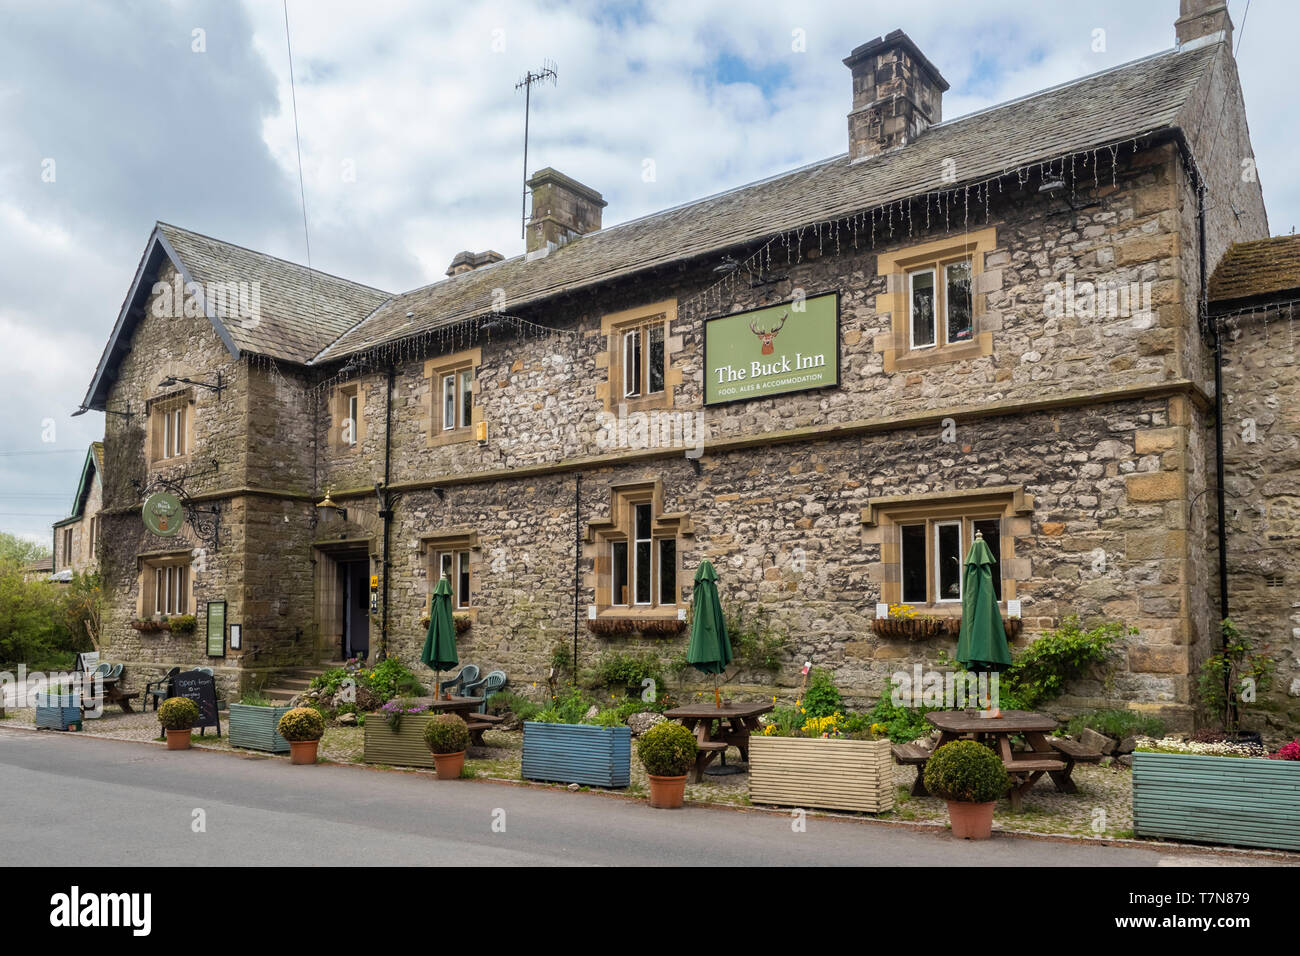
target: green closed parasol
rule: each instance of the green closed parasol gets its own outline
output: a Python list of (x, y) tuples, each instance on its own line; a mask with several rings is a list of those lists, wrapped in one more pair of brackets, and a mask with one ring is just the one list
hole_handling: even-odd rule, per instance
[(444, 575), (438, 582), (434, 590), (428, 631), (420, 659), (435, 672), (434, 697), (438, 696), (439, 673), (459, 664), (456, 646), (454, 624), (451, 605), (451, 587)]
[(998, 672), (1011, 664), (1011, 656), (993, 582), (993, 573), (997, 563), (982, 535), (977, 532), (963, 569), (962, 614), (960, 634), (955, 657), (973, 671)]
[(686, 661), (701, 672), (715, 675), (715, 705), (721, 707), (717, 676), (725, 670), (733, 657), (716, 583), (717, 575), (711, 563), (704, 559), (697, 569), (694, 579), (692, 632)]

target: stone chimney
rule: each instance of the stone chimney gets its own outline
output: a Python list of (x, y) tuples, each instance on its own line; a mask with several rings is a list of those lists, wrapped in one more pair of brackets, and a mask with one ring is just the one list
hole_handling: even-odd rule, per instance
[(601, 226), (602, 209), (607, 205), (600, 193), (548, 167), (536, 173), (527, 181), (532, 197), (532, 209), (526, 232), (526, 250), (529, 255), (543, 255), (577, 237), (600, 230)]
[(855, 49), (843, 62), (852, 71), (853, 109), (848, 115), (850, 162), (857, 162), (906, 145), (922, 134), (928, 127), (941, 121), (941, 99), (949, 84), (903, 31), (895, 30), (883, 38), (879, 37)]
[(468, 251), (459, 252), (453, 259), (446, 273), (449, 277), (472, 271), (478, 268), (503, 260), (503, 255), (492, 250), (488, 250), (483, 252), (475, 253)]
[(1221, 41), (1226, 42), (1231, 51), (1233, 26), (1225, 0), (1180, 0), (1180, 14), (1175, 23), (1177, 45), (1181, 49), (1191, 48)]

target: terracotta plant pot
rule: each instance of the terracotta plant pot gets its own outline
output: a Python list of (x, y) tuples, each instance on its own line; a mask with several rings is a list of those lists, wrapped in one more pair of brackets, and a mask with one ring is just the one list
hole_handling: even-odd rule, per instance
[(947, 801), (952, 833), (954, 837), (962, 839), (990, 839), (996, 801), (984, 803), (974, 803), (954, 801)]
[(319, 740), (311, 740), (309, 741), (290, 741), (290, 748), (291, 764), (298, 765), (314, 765), (317, 761), (317, 756)]
[(686, 775), (678, 776), (664, 777), (649, 775), (650, 790), (649, 801), (651, 807), (665, 809), (674, 809), (682, 807), (684, 799), (684, 791), (686, 780)]
[(433, 754), (437, 778), (441, 780), (453, 780), (459, 778), (464, 765), (466, 752), (461, 751), (456, 753), (446, 754)]
[(179, 750), (190, 749), (191, 745), (191, 736), (192, 730), (187, 728), (180, 730), (166, 729), (167, 747), (168, 750)]

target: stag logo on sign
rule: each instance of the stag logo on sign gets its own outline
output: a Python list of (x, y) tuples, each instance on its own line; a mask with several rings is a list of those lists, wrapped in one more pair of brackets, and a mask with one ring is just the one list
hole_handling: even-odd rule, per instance
[(50, 925), (57, 928), (130, 928), (135, 937), (149, 936), (151, 929), (151, 893), (82, 893), (75, 884), (68, 893), (56, 893), (51, 898)]
[(774, 340), (783, 327), (788, 317), (788, 311), (781, 314), (775, 327), (770, 329), (765, 329), (759, 326), (756, 320), (750, 322), (750, 329), (761, 343), (761, 355), (772, 355), (775, 349)]

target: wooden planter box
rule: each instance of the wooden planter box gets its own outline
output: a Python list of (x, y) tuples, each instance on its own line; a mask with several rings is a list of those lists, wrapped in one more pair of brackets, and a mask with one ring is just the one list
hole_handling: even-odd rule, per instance
[(1252, 758), (1134, 752), (1132, 773), (1134, 830), (1137, 835), (1211, 843), (1300, 850), (1300, 762)]
[(894, 771), (889, 740), (863, 740), (768, 737), (754, 735), (749, 742), (750, 797), (753, 803), (881, 813), (893, 808), (895, 800)]
[(228, 733), (231, 746), (246, 748), (275, 753), (286, 753), (290, 751), (289, 742), (279, 735), (276, 729), (280, 718), (292, 708), (285, 706), (259, 706), (231, 703), (228, 709)]
[(406, 714), (401, 717), (398, 732), (393, 731), (380, 713), (367, 714), (364, 729), (363, 758), (365, 762), (397, 766), (432, 768), (434, 764), (433, 756), (424, 740), (425, 727), (434, 714)]
[(35, 727), (43, 729), (53, 729), (63, 731), (73, 728), (79, 731), (83, 729), (83, 719), (80, 696), (76, 693), (59, 694), (37, 693), (35, 697)]
[(629, 727), (608, 728), (582, 724), (556, 724), (525, 721), (521, 775), (526, 779), (590, 785), (613, 788), (627, 787), (630, 781), (631, 733)]

